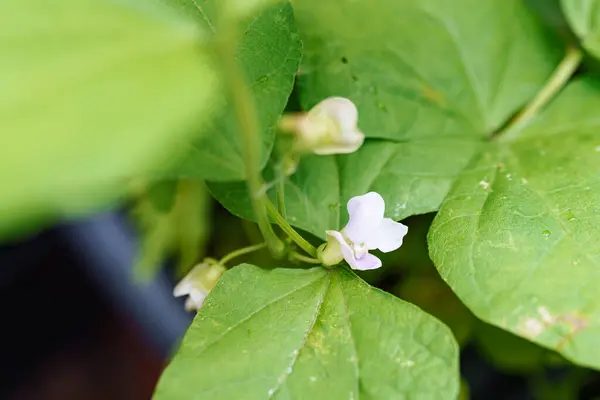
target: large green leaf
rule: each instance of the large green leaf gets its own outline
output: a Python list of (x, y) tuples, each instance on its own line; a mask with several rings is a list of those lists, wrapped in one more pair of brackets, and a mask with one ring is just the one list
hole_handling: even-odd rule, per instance
[(82, 211), (117, 194), (126, 178), (145, 170), (167, 149), (189, 133), (190, 122), (210, 111), (208, 105), (215, 88), (215, 76), (201, 48), (204, 33), (188, 21), (177, 17), (162, 7), (137, 4), (124, 1), (89, 0), (7, 0), (0, 3), (0, 144), (2, 150), (0, 160), (0, 235), (35, 219), (63, 212)]
[[(265, 164), (272, 148), (276, 125), (284, 109), (292, 89), (294, 78), (299, 66), (302, 48), (299, 36), (294, 25), (291, 6), (285, 1), (268, 7), (259, 16), (241, 21), (237, 58), (252, 92), (258, 112), (261, 134), (260, 141), (261, 165)], [(190, 140), (181, 141), (178, 151), (173, 156), (166, 175), (174, 177), (184, 177), (217, 180), (222, 181), (244, 179), (245, 173), (239, 130), (235, 111), (227, 91), (223, 91), (221, 97), (215, 101), (219, 109), (208, 125), (203, 126), (201, 131), (205, 133)], [(196, 20), (197, 24), (210, 31), (218, 38), (219, 2), (202, 0), (164, 0), (181, 9)]]
[(249, 265), (241, 265), (226, 274), (207, 299), (188, 332), (178, 353), (162, 377), (155, 394), (155, 399), (317, 399), (391, 399), (410, 398), (453, 399), (457, 397), (459, 384), (457, 346), (450, 332), (445, 326), (416, 307), (366, 284), (349, 271), (318, 268), (308, 270), (286, 269), (265, 270)]
[(600, 1), (594, 0), (561, 0), (563, 10), (576, 35), (581, 39), (583, 46), (597, 57), (600, 57)]
[[(403, 140), (415, 138), (450, 136), (473, 137), (488, 136), (505, 123), (506, 119), (534, 95), (553, 68), (562, 51), (520, 0), (420, 0), (379, 0), (375, 2), (344, 1), (294, 0), (297, 23), (305, 44), (304, 73), (298, 78), (303, 106), (310, 107), (325, 97), (335, 95), (347, 96), (356, 103), (361, 114), (361, 125), (367, 136)], [(376, 23), (363, 23), (367, 17)]]
[(458, 178), (436, 217), (429, 234), (430, 255), (444, 278), (469, 308), (480, 318), (559, 352), (571, 360), (584, 365), (600, 368), (600, 297), (597, 289), (600, 282), (600, 182), (598, 175), (600, 164), (600, 119), (597, 111), (600, 106), (600, 80), (582, 79), (569, 85), (551, 105), (513, 140), (490, 143), (470, 164)]
[[(430, 254), (443, 277), (465, 304), (480, 318), (561, 353), (574, 362), (600, 368), (600, 298), (595, 287), (600, 280), (599, 188), (597, 174), (600, 164), (600, 83), (592, 79), (580, 79), (566, 88), (547, 110), (508, 136), (487, 137), (506, 123), (511, 114), (538, 91), (557, 59), (551, 35), (543, 32), (519, 1), (468, 1), (379, 2), (388, 8), (359, 2), (315, 2), (297, 1), (297, 18), (306, 42), (305, 74), (300, 81), (303, 101), (308, 107), (322, 97), (335, 94), (351, 97), (359, 106), (363, 131), (389, 140), (368, 143), (357, 153), (328, 161), (331, 167), (317, 167), (315, 158), (304, 160), (298, 175), (292, 178), (303, 201), (290, 198), (290, 223), (322, 236), (322, 226), (345, 220), (345, 212), (324, 209), (338, 197), (341, 208), (348, 196), (374, 189), (382, 193), (388, 204), (387, 214), (392, 216), (405, 205), (411, 213), (434, 208), (445, 197), (429, 236)], [(416, 102), (410, 108), (405, 98), (407, 91), (393, 90), (397, 81), (415, 85), (417, 72), (435, 93), (441, 93), (454, 114), (449, 122), (437, 124), (439, 107)], [(410, 149), (417, 141), (432, 146), (426, 157), (399, 156), (379, 170), (387, 157), (386, 148)], [(356, 31), (358, 15), (378, 15), (378, 21), (399, 17), (388, 24), (378, 23)], [(329, 187), (324, 196), (310, 194), (310, 187)], [(420, 173), (425, 168), (436, 169), (434, 159), (442, 165), (433, 176)], [(464, 147), (447, 144), (458, 139), (470, 144)], [(316, 210), (320, 218), (312, 217), (305, 210)], [(392, 96), (402, 107), (390, 107)], [(374, 149), (371, 159), (365, 156), (370, 149)], [(385, 101), (376, 107), (383, 92)], [(338, 189), (333, 187), (337, 170)], [(363, 179), (372, 184), (360, 186)], [(447, 180), (436, 180), (445, 173)], [(449, 46), (444, 40), (455, 39)]]
[[(297, 172), (288, 179), (285, 186), (286, 209), (288, 221), (293, 225), (323, 238), (326, 230), (341, 228), (347, 221), (346, 203), (351, 197), (374, 191), (379, 193), (386, 199), (386, 216), (399, 220), (411, 215), (420, 214), (437, 210), (456, 176), (466, 165), (481, 143), (464, 140), (442, 140), (432, 143), (416, 141), (409, 143), (395, 143), (384, 141), (367, 141), (355, 154), (340, 156), (312, 156), (304, 158), (300, 164)], [(240, 182), (214, 183), (209, 184), (212, 193), (224, 206), (234, 214), (247, 219), (253, 219), (252, 208), (246, 193), (246, 185)], [(438, 158), (436, 150), (455, 153), (455, 157)], [(269, 167), (265, 175), (270, 181), (266, 184), (272, 187), (273, 172)], [(268, 193), (275, 200), (275, 192), (272, 188)]]
[[(554, 36), (544, 29), (519, 0), (474, 0), (444, 1), (380, 0), (376, 2), (297, 0), (294, 3), (297, 23), (304, 42), (305, 56), (299, 80), (299, 93), (306, 109), (328, 96), (346, 96), (356, 103), (360, 112), (359, 125), (368, 137), (388, 140), (368, 140), (359, 151), (348, 156), (313, 157), (304, 159), (297, 174), (292, 176), (286, 192), (286, 201), (291, 224), (323, 237), (324, 230), (342, 226), (346, 218), (345, 205), (349, 198), (374, 190), (383, 196), (387, 204), (386, 215), (398, 220), (411, 215), (437, 211), (455, 178), (488, 137), (502, 126), (543, 84), (555, 66), (561, 53)], [(225, 193), (234, 186), (229, 185), (225, 190), (212, 186), (213, 195), (234, 213), (247, 218), (253, 217), (240, 185), (236, 196)], [(363, 25), (365, 16), (378, 23)]]

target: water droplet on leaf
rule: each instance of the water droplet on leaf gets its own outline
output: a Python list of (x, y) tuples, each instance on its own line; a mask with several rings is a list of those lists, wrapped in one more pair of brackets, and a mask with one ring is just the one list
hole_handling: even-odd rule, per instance
[(551, 236), (551, 232), (548, 230), (544, 230), (543, 232), (542, 230), (542, 235), (545, 237), (549, 237)]

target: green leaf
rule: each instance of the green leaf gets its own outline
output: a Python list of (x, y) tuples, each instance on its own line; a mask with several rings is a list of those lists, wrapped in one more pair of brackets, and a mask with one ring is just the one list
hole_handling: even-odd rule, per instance
[[(348, 156), (310, 157), (302, 160), (300, 167), (286, 188), (286, 203), (291, 224), (324, 238), (324, 229), (340, 228), (346, 221), (346, 203), (350, 198), (374, 190), (386, 199), (388, 217), (399, 220), (412, 215), (437, 211), (456, 177), (489, 137), (503, 126), (510, 117), (539, 90), (561, 56), (554, 35), (545, 30), (520, 0), (477, 0), (443, 1), (379, 0), (376, 6), (368, 2), (332, 2), (312, 0), (298, 0), (294, 2), (297, 23), (304, 42), (305, 55), (299, 79), (299, 92), (303, 106), (308, 109), (327, 96), (345, 96), (354, 101), (359, 109), (359, 125), (368, 137), (388, 140), (368, 140), (359, 151)], [(211, 189), (216, 198), (235, 214), (248, 218), (253, 217), (239, 187), (236, 197), (213, 185)], [(379, 23), (363, 26), (365, 16)]]
[(151, 183), (142, 194), (132, 212), (142, 236), (135, 272), (142, 281), (154, 277), (163, 262), (170, 256), (175, 256), (178, 261), (177, 266), (177, 274), (183, 276), (199, 261), (201, 256), (205, 251), (211, 229), (210, 218), (212, 202), (203, 181), (163, 181)]
[(82, 212), (121, 193), (125, 179), (148, 169), (168, 149), (188, 134), (191, 122), (202, 122), (195, 116), (209, 114), (209, 100), (216, 89), (214, 75), (207, 56), (201, 50), (203, 32), (188, 21), (177, 17), (162, 7), (104, 0), (34, 0), (30, 1), (8, 0), (0, 3), (0, 139), (0, 147), (4, 150), (0, 159), (0, 236), (45, 217), (68, 212)]
[[(284, 109), (292, 89), (294, 78), (300, 64), (302, 44), (294, 24), (292, 8), (288, 2), (267, 7), (258, 17), (244, 20), (239, 29), (242, 33), (238, 40), (237, 60), (242, 68), (253, 95), (259, 118), (261, 133), (260, 143), (261, 155), (261, 167), (265, 164), (269, 156), (273, 143), (276, 125)], [(236, 114), (230, 98), (225, 90), (220, 98), (215, 101), (217, 112), (208, 125), (204, 126), (201, 131), (205, 133), (187, 141), (181, 141), (177, 153), (173, 155), (171, 163), (167, 168), (166, 176), (196, 178), (223, 181), (245, 179), (242, 145), (239, 136)], [(219, 11), (218, 2), (202, 0), (170, 0), (169, 3), (182, 9), (188, 15), (194, 18), (199, 25), (212, 32), (215, 38), (219, 39), (217, 22)]]
[(600, 122), (597, 111), (600, 106), (600, 81), (587, 78), (571, 83), (515, 140), (491, 142), (483, 152), (473, 159), (457, 180), (435, 219), (429, 234), (430, 254), (441, 275), (466, 305), (481, 319), (559, 352), (571, 361), (600, 369), (600, 301), (596, 283), (600, 281), (600, 181), (597, 174), (600, 161)]
[[(552, 34), (543, 28), (521, 0), (448, 0), (378, 0), (375, 5), (371, 2), (344, 1), (296, 0), (294, 4), (297, 23), (305, 45), (305, 54), (299, 81), (302, 104), (308, 109), (324, 98), (332, 95), (348, 97), (357, 104), (361, 117), (361, 128), (368, 136), (401, 140), (417, 138), (452, 137), (475, 138), (488, 136), (502, 126), (511, 115), (535, 94), (553, 69), (561, 54)], [(378, 23), (364, 24), (365, 18)]]
[(155, 399), (261, 399), (322, 398), (325, 392), (328, 399), (350, 399), (421, 398), (454, 399), (459, 394), (458, 347), (445, 326), (416, 307), (368, 285), (348, 271), (342, 269), (330, 270), (315, 268), (309, 270), (287, 269), (264, 270), (250, 265), (241, 265), (226, 273), (214, 291), (210, 294), (185, 337), (178, 353), (162, 377), (155, 394)]
[(163, 213), (168, 213), (173, 207), (176, 200), (178, 181), (174, 180), (163, 180), (157, 181), (149, 182), (145, 191), (145, 195), (151, 207), (157, 211)]
[[(287, 220), (292, 225), (312, 233), (318, 237), (325, 238), (325, 230), (342, 228), (347, 221), (346, 204), (350, 198), (372, 191), (379, 192), (386, 201), (386, 216), (398, 220), (411, 215), (421, 214), (437, 210), (456, 176), (466, 165), (471, 157), (481, 144), (477, 142), (442, 139), (432, 144), (418, 141), (407, 143), (395, 143), (387, 141), (367, 141), (355, 154), (339, 156), (311, 156), (303, 158), (296, 173), (286, 181), (285, 192)], [(216, 199), (235, 215), (248, 219), (254, 219), (245, 184), (238, 182), (219, 183), (211, 182), (209, 188)], [(274, 174), (270, 165), (265, 173), (270, 187), (269, 194), (273, 201), (276, 197), (273, 181)], [(436, 150), (454, 153), (454, 157), (439, 158)]]
[[(337, 228), (340, 216), (339, 183), (337, 168), (334, 157), (326, 157), (312, 156), (301, 162), (298, 171), (285, 183), (285, 196), (287, 219), (290, 224), (312, 233), (321, 238), (325, 238), (325, 230)], [(251, 220), (255, 220), (246, 185), (242, 182), (211, 182), (207, 185), (212, 195), (234, 215)], [(273, 170), (270, 165), (265, 174), (269, 181), (267, 185), (274, 186)], [(268, 192), (274, 202), (275, 196), (273, 189)]]
[(561, 5), (569, 23), (576, 34), (581, 39), (583, 47), (600, 59), (600, 1), (594, 0), (561, 0)]

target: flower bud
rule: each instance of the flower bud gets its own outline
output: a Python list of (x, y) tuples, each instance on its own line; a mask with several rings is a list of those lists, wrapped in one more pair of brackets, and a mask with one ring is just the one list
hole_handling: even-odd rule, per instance
[(349, 99), (338, 97), (330, 97), (320, 102), (308, 112), (285, 115), (280, 122), (279, 128), (284, 132), (293, 134), (297, 137), (296, 150), (303, 152), (310, 152), (321, 155), (352, 153), (358, 149), (364, 141), (364, 134), (357, 128), (358, 112), (355, 105)]
[(197, 310), (201, 307), (207, 295), (216, 285), (218, 281), (227, 269), (214, 261), (205, 261), (195, 266), (175, 287), (173, 293), (174, 297), (188, 296), (185, 306), (188, 311)]

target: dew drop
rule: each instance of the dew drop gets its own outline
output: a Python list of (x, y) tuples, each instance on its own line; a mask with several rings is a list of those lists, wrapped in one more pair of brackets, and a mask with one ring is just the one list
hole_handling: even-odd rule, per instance
[(549, 237), (551, 236), (551, 232), (548, 230), (544, 230), (543, 232), (542, 230), (542, 235), (545, 237)]
[(569, 210), (565, 214), (568, 221), (571, 222), (576, 220), (576, 218), (573, 213)]
[(268, 81), (269, 77), (266, 75), (264, 75), (260, 77), (257, 80), (258, 83), (263, 83), (267, 81)]

